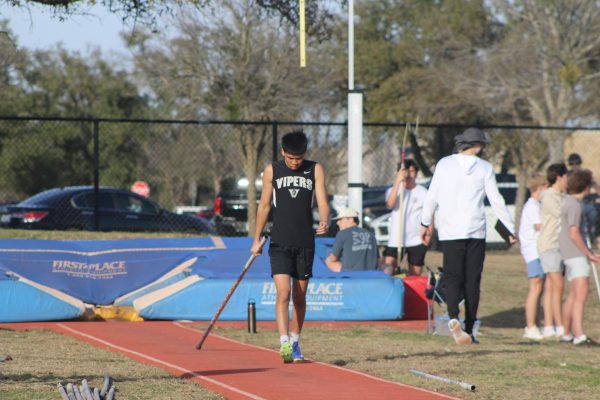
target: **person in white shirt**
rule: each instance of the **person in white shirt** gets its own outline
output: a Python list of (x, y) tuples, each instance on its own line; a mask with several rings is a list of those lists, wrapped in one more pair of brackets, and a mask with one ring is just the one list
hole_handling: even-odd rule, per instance
[[(541, 225), (541, 216), (540, 195), (547, 187), (548, 182), (545, 176), (541, 174), (535, 174), (528, 179), (528, 188), (530, 192), (530, 197), (524, 205), (521, 215), (518, 234), (520, 245), (520, 252), (524, 259), (526, 264), (529, 287), (525, 305), (526, 328), (525, 326), (523, 337), (529, 339), (536, 340), (540, 340), (544, 338), (536, 323), (537, 310), (539, 303), (545, 278), (545, 274), (543, 270), (537, 249), (537, 241)], [(550, 296), (544, 296), (544, 319), (545, 323), (551, 324), (550, 306)]]
[[(431, 237), (433, 216), (437, 209), (436, 224), (439, 238), (443, 251), (443, 268), (446, 299), (450, 320), (448, 324), (455, 340), (459, 344), (479, 343), (473, 335), (473, 327), (476, 320), (480, 294), (480, 285), (485, 253), (486, 220), (484, 202), (486, 195), (495, 214), (511, 234), (509, 238), (511, 244), (516, 243), (513, 220), (507, 209), (503, 198), (499, 193), (492, 164), (478, 157), (487, 144), (491, 142), (487, 134), (476, 128), (470, 128), (455, 137), (455, 154), (443, 158), (438, 162), (423, 206), (420, 235), (423, 243), (428, 246)], [(459, 319), (459, 303), (465, 296), (465, 324), (463, 332)]]
[[(427, 191), (423, 186), (417, 185), (415, 181), (419, 168), (413, 160), (405, 160), (404, 168), (399, 168), (393, 186), (388, 189), (385, 196), (387, 208), (392, 210), (391, 216), (389, 220), (389, 237), (387, 245), (384, 251), (383, 270), (392, 275), (397, 264), (399, 232), (401, 222), (404, 229), (402, 236), (403, 240), (400, 258), (407, 254), (409, 275), (421, 275), (428, 246), (423, 245), (419, 234), (420, 230), (421, 214)], [(400, 193), (402, 184), (404, 184), (403, 218), (400, 222)]]

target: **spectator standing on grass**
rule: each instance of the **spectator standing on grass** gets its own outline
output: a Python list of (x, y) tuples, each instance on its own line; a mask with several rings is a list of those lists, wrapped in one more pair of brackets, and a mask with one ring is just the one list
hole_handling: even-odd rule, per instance
[(343, 208), (334, 219), (339, 227), (339, 231), (336, 236), (331, 253), (327, 257), (325, 261), (328, 268), (334, 272), (376, 270), (377, 268), (378, 254), (377, 243), (373, 233), (357, 225), (358, 221), (358, 214), (353, 208)]
[[(455, 154), (443, 158), (438, 162), (423, 206), (420, 236), (424, 244), (428, 245), (431, 237), (433, 216), (437, 209), (438, 213), (436, 221), (439, 239), (443, 250), (443, 261), (444, 287), (450, 320), (448, 325), (457, 344), (466, 344), (479, 343), (473, 334), (473, 327), (476, 321), (480, 295), (480, 285), (485, 255), (486, 218), (483, 199), (487, 196), (493, 210), (505, 227), (511, 232), (510, 239), (511, 244), (516, 243), (512, 218), (498, 189), (492, 165), (478, 156), (491, 141), (486, 133), (476, 128), (470, 128), (455, 137)], [(459, 304), (464, 295), (465, 304), (465, 326), (463, 331), (459, 319)]]
[(575, 345), (596, 345), (597, 343), (588, 338), (583, 331), (583, 323), (584, 309), (589, 287), (590, 262), (600, 262), (600, 256), (594, 253), (589, 249), (581, 235), (580, 229), (583, 207), (583, 199), (589, 194), (592, 183), (592, 173), (588, 170), (576, 169), (568, 173), (567, 188), (567, 194), (561, 208), (560, 218), (561, 228), (559, 235), (560, 252), (565, 266), (565, 275), (569, 284), (569, 293), (563, 305), (564, 333), (560, 338), (560, 342), (571, 342)]
[[(400, 255), (401, 259), (407, 253), (408, 275), (421, 275), (427, 248), (422, 242), (419, 234), (423, 205), (427, 192), (425, 188), (416, 184), (416, 179), (419, 169), (417, 165), (412, 159), (406, 160), (403, 169), (400, 164), (393, 186), (386, 191), (386, 207), (392, 210), (389, 221), (388, 242), (383, 255), (383, 271), (392, 275), (397, 265), (399, 233), (401, 216), (402, 214), (403, 241)], [(403, 209), (400, 213), (400, 201), (401, 187), (404, 183), (404, 192)]]
[(537, 242), (537, 247), (543, 271), (547, 275), (544, 287), (544, 296), (548, 296), (550, 300), (550, 312), (544, 315), (549, 315), (549, 319), (545, 319), (545, 325), (542, 333), (545, 338), (552, 337), (559, 337), (564, 335), (564, 329), (561, 311), (561, 305), (563, 289), (563, 268), (559, 245), (560, 219), (560, 214), (567, 183), (567, 169), (565, 163), (559, 163), (548, 166), (546, 174), (547, 180), (550, 187), (540, 195), (541, 209), (541, 227)]
[[(541, 226), (540, 213), (540, 204), (539, 199), (541, 194), (547, 187), (547, 180), (542, 174), (535, 174), (529, 178), (528, 184), (528, 188), (531, 194), (524, 206), (521, 215), (518, 236), (520, 244), (520, 251), (525, 261), (527, 272), (529, 288), (525, 304), (526, 328), (525, 326), (523, 337), (528, 339), (537, 340), (543, 339), (543, 336), (536, 324), (536, 319), (538, 306), (543, 287), (545, 275), (542, 268), (537, 249), (537, 240)], [(549, 296), (544, 296), (544, 321), (551, 321)]]
[[(280, 337), (280, 354), (284, 362), (302, 362), (304, 358), (299, 347), (299, 342), (306, 311), (306, 294), (312, 271), (315, 243), (314, 239), (312, 210), (313, 198), (317, 201), (320, 222), (315, 234), (324, 235), (328, 229), (329, 209), (325, 187), (325, 175), (323, 167), (319, 163), (305, 159), (308, 141), (304, 133), (299, 131), (283, 135), (281, 143), (283, 160), (274, 162), (267, 166), (263, 172), (261, 197), (258, 205), (256, 227), (251, 252), (257, 256), (261, 254), (259, 242), (273, 204), (273, 222), (269, 252), (272, 276), (276, 287), (276, 316), (277, 326)], [(293, 305), (291, 327), (288, 314), (290, 297), (293, 297)]]
[[(598, 214), (596, 207), (596, 203), (598, 198), (598, 187), (596, 183), (592, 181), (592, 188), (595, 193), (590, 193), (584, 197), (583, 202), (581, 232), (585, 241), (589, 240), (592, 245), (594, 243), (596, 235), (596, 225)], [(579, 154), (573, 153), (568, 156), (567, 161), (570, 170), (577, 170), (582, 168), (581, 166), (583, 161)]]

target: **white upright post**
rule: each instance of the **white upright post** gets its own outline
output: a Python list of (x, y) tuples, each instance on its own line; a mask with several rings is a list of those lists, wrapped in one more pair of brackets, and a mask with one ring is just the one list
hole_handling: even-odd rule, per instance
[(354, 90), (354, 70), (353, 66), (354, 58), (354, 36), (353, 21), (354, 19), (353, 0), (349, 0), (348, 5), (349, 9), (348, 18), (348, 35), (349, 39), (348, 50), (348, 87), (349, 91), (348, 96), (348, 206), (359, 212), (359, 223), (362, 227), (362, 190), (363, 186), (362, 177), (362, 136), (363, 114), (362, 93)]
[(362, 109), (362, 93), (356, 93), (350, 92), (348, 96), (348, 194), (348, 198), (349, 206), (359, 212), (359, 222), (362, 227), (362, 186), (362, 125), (363, 121)]

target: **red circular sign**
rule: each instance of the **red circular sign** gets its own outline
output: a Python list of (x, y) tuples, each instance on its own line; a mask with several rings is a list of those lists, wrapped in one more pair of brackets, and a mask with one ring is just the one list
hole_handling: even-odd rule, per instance
[(142, 181), (135, 181), (131, 188), (131, 191), (140, 195), (144, 197), (148, 197), (150, 193), (150, 188), (148, 184), (146, 182)]

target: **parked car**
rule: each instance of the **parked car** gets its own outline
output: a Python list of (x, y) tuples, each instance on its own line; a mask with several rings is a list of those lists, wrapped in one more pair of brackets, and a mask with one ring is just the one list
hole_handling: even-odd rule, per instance
[(189, 215), (201, 217), (205, 219), (210, 220), (214, 217), (214, 212), (213, 207), (207, 206), (178, 206), (173, 209), (174, 214), (178, 214)]
[[(73, 229), (94, 230), (95, 218), (94, 212), (95, 206), (95, 195), (94, 188), (90, 186), (78, 186), (76, 187), (55, 188), (37, 194), (19, 203), (5, 206), (0, 212), (0, 226), (7, 228), (64, 230)], [(98, 217), (99, 229), (105, 231), (175, 231), (205, 233), (214, 233), (214, 229), (209, 221), (196, 216), (180, 215), (164, 210), (155, 202), (130, 191), (106, 187), (101, 187), (99, 191), (98, 204)]]

